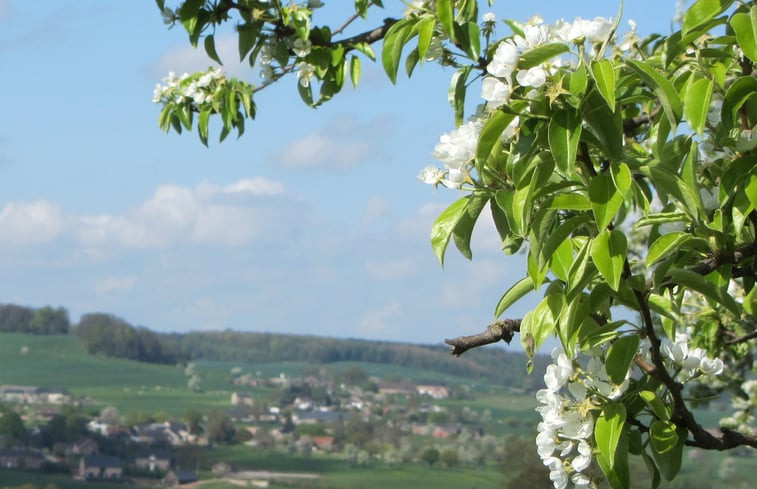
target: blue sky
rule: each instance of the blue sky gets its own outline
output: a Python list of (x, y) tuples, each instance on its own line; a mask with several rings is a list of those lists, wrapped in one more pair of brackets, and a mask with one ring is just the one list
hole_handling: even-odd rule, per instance
[[(192, 50), (182, 29), (167, 30), (153, 1), (59, 0), (40, 1), (0, 0), (0, 59), (3, 66), (0, 127), (0, 302), (68, 307), (73, 322), (86, 312), (111, 312), (134, 324), (161, 331), (234, 329), (434, 343), (446, 337), (475, 333), (493, 320), (492, 311), (502, 292), (524, 274), (523, 257), (504, 257), (492, 226), (484, 221), (474, 235), (472, 263), (451, 253), (443, 271), (435, 261), (427, 236), (437, 213), (460, 196), (456, 191), (428, 187), (415, 179), (420, 169), (433, 161), (431, 153), (441, 133), (452, 130), (453, 119), (445, 98), (451, 72), (429, 65), (392, 87), (378, 66), (365, 63), (360, 88), (347, 90), (317, 111), (300, 103), (293, 78), (258, 94), (258, 116), (242, 139), (202, 146), (195, 134), (163, 134), (157, 127), (158, 107), (151, 103), (153, 86), (167, 73), (206, 69), (211, 63), (201, 50)], [(500, 1), (491, 9), (498, 17), (524, 20), (538, 12), (547, 20), (616, 15), (615, 1)], [(624, 17), (638, 21), (640, 33), (668, 32), (676, 1), (629, 0)], [(216, 44), (229, 74), (255, 82), (258, 74), (233, 62), (235, 40), (220, 36)], [(399, 15), (403, 4), (388, 0), (380, 17)], [(338, 22), (350, 12), (333, 1), (327, 13)], [(533, 303), (513, 307), (510, 317), (520, 317)]]

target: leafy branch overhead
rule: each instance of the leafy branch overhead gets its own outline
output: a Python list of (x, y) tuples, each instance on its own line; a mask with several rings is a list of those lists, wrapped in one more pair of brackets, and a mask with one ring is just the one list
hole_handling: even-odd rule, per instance
[[(556, 488), (597, 486), (603, 478), (615, 489), (630, 488), (629, 455), (643, 458), (656, 484), (677, 477), (685, 447), (724, 450), (742, 446), (757, 447), (753, 413), (757, 407), (757, 383), (754, 379), (757, 303), (757, 139), (752, 135), (757, 116), (757, 4), (732, 0), (697, 0), (683, 13), (676, 32), (642, 38), (615, 18), (559, 20), (549, 25), (537, 16), (524, 23), (481, 12), (477, 0), (417, 0), (401, 13), (349, 36), (344, 34), (383, 6), (380, 1), (358, 0), (345, 22), (335, 28), (315, 25), (322, 2), (187, 0), (172, 7), (157, 1), (168, 23), (184, 25), (194, 46), (202, 41), (209, 57), (219, 62), (213, 38), (223, 25), (236, 24), (240, 56), (263, 75), (258, 85), (227, 78), (219, 69), (168, 79), (156, 88), (155, 101), (163, 105), (159, 123), (164, 130), (192, 129), (196, 113), (200, 140), (207, 145), (210, 116), (220, 116), (222, 139), (255, 115), (254, 93), (292, 74), (301, 97), (309, 107), (322, 104), (340, 92), (347, 78), (357, 87), (361, 60), (375, 60), (374, 47), (381, 40), (381, 65), (393, 83), (403, 68), (409, 77), (423, 63), (437, 62), (454, 70), (450, 85), (453, 129), (441, 137), (432, 154), (441, 164), (424, 167), (418, 178), (429, 185), (451, 188), (460, 195), (436, 220), (431, 231), (431, 247), (442, 265), (450, 243), (470, 260), (472, 231), (481, 216), (488, 212), (497, 228), (505, 255), (525, 254), (527, 274), (508, 285), (495, 309), (493, 322), (483, 333), (446, 340), (455, 356), (482, 345), (518, 337), (530, 357), (552, 337), (557, 344), (544, 380), (547, 387), (537, 395), (541, 417), (536, 446)], [(732, 415), (721, 419), (719, 434), (702, 428), (690, 405), (723, 395), (733, 403)], [(539, 303), (520, 319), (501, 319), (517, 301), (539, 294)], [(480, 94), (480, 104), (471, 115), (465, 111)]]

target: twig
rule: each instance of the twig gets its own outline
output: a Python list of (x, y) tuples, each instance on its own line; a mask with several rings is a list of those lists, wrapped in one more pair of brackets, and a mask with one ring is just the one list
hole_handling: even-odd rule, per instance
[(732, 345), (745, 342), (750, 340), (753, 339), (757, 338), (757, 331), (753, 332), (740, 337), (733, 337), (735, 338), (729, 340), (725, 340), (724, 343), (726, 345)]
[(521, 319), (507, 319), (490, 324), (484, 332), (475, 335), (463, 336), (457, 338), (444, 340), (446, 344), (450, 346), (451, 354), (455, 356), (459, 356), (468, 350), (474, 348), (494, 343), (502, 340), (509, 344), (515, 333), (520, 331)]
[(349, 18), (338, 28), (332, 32), (332, 35), (336, 35), (339, 34), (345, 30), (349, 25), (360, 17), (359, 14), (355, 13)]
[(660, 106), (655, 108), (655, 109), (648, 113), (644, 113), (632, 118), (626, 119), (623, 120), (623, 131), (626, 136), (632, 136), (634, 130), (643, 125), (652, 121), (657, 115), (660, 111)]

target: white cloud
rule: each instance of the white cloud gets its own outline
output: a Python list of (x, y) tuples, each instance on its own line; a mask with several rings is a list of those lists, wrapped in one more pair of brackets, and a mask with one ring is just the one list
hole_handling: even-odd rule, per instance
[(371, 279), (386, 281), (393, 281), (406, 279), (415, 276), (418, 270), (415, 260), (408, 258), (401, 259), (379, 260), (370, 260), (365, 265), (366, 272)]
[(297, 205), (296, 200), (287, 195), (283, 184), (262, 178), (243, 179), (226, 186), (202, 183), (193, 189), (174, 185), (160, 185), (150, 198), (122, 215), (103, 214), (67, 217), (58, 207), (46, 201), (30, 202), (9, 202), (0, 212), (0, 242), (9, 245), (39, 244), (48, 243), (64, 236), (70, 236), (74, 243), (85, 246), (84, 253), (89, 256), (98, 256), (97, 249), (119, 248), (146, 249), (165, 248), (191, 243), (210, 245), (233, 246), (248, 244), (275, 228), (278, 221), (285, 221), (292, 204)]
[(17, 245), (32, 244), (42, 244), (50, 241), (59, 236), (65, 227), (64, 216), (58, 207), (44, 200), (28, 203), (11, 202), (5, 205), (0, 213), (0, 243)]
[(138, 279), (134, 276), (109, 276), (97, 281), (94, 288), (96, 293), (100, 295), (107, 295), (113, 293), (123, 293), (132, 290)]
[(402, 316), (402, 306), (397, 302), (391, 302), (379, 308), (366, 312), (358, 322), (357, 329), (359, 333), (360, 337), (373, 338), (382, 338), (384, 339), (394, 337), (397, 333), (402, 331), (402, 325), (399, 323)]
[(366, 123), (362, 123), (350, 115), (344, 115), (331, 121), (319, 130), (294, 140), (288, 144), (285, 148), (275, 159), (279, 164), (293, 169), (314, 168), (324, 168), (334, 170), (344, 170), (386, 155), (378, 143), (384, 139), (387, 125), (385, 120), (376, 118)]
[[(184, 44), (180, 47), (165, 52), (161, 57), (150, 69), (150, 75), (154, 77), (164, 77), (170, 70), (180, 74), (186, 72), (190, 73), (207, 70), (208, 66), (218, 66), (218, 64), (207, 56), (202, 43), (199, 43), (197, 48)], [(239, 63), (238, 38), (232, 34), (225, 34), (214, 37), (216, 51), (223, 64), (222, 69), (230, 76), (245, 79), (250, 79), (253, 73), (247, 61)]]

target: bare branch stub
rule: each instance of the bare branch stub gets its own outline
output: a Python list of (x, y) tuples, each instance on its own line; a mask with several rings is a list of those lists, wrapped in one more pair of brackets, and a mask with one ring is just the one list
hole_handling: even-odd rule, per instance
[(449, 345), (452, 355), (459, 356), (470, 349), (490, 344), (495, 343), (501, 340), (509, 344), (516, 332), (520, 331), (521, 319), (506, 319), (501, 321), (497, 321), (487, 326), (487, 329), (483, 332), (478, 334), (467, 336), (463, 336), (452, 339), (444, 339), (445, 343)]

